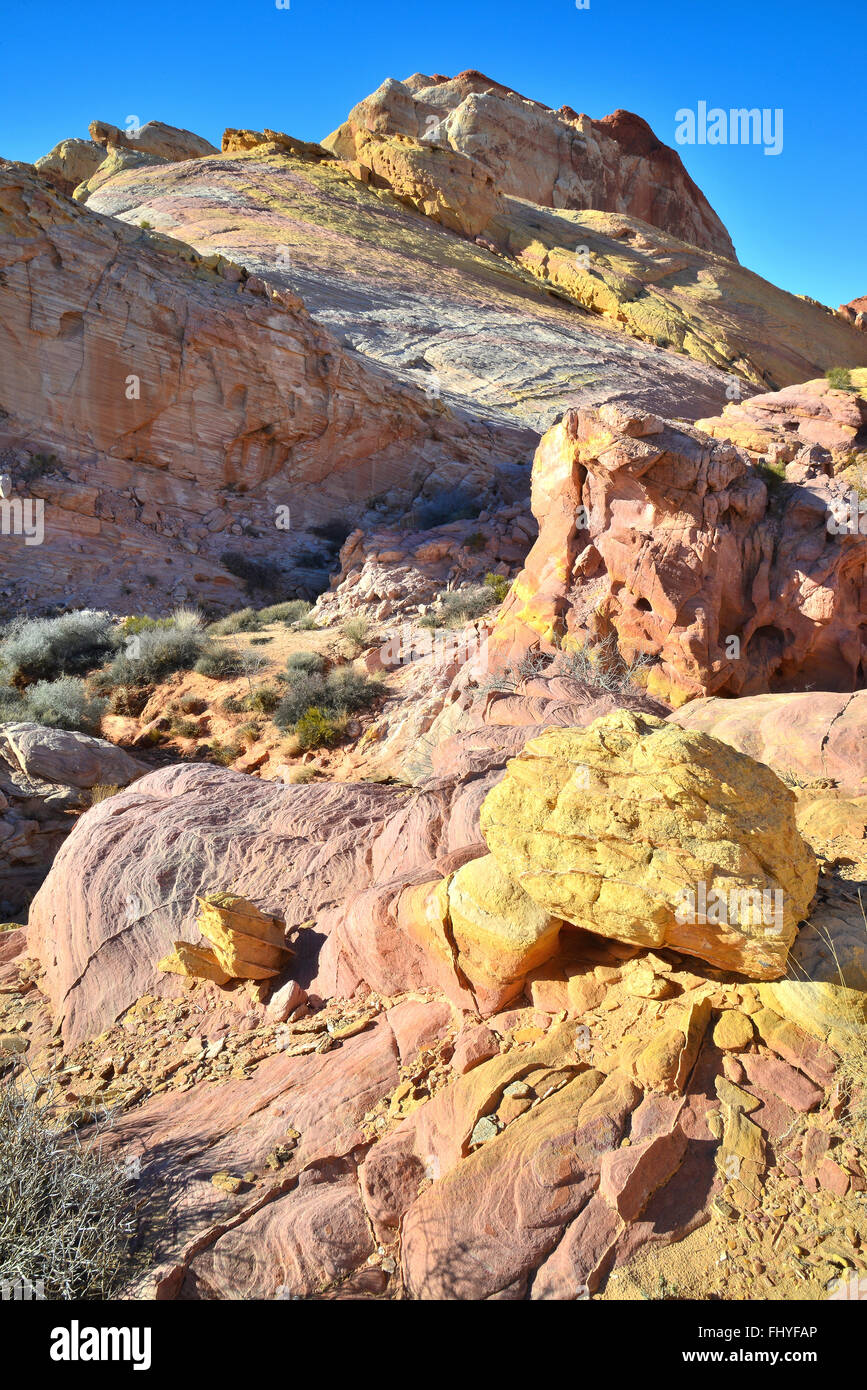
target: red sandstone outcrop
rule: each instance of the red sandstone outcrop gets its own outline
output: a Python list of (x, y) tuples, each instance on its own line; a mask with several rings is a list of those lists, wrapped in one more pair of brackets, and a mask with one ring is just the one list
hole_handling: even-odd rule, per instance
[(860, 329), (867, 331), (867, 296), (863, 296), (854, 299), (848, 303), (839, 306), (837, 312), (844, 318)]
[[(830, 524), (847, 491), (844, 481), (828, 476), (809, 450), (790, 465), (786, 476), (753, 470), (741, 450), (691, 428), (674, 426), (657, 418), (605, 407), (571, 412), (542, 439), (533, 468), (533, 509), (540, 535), (500, 614), (492, 645), (498, 662), (505, 665), (530, 649), (604, 644), (614, 634), (624, 660), (648, 659), (647, 690), (677, 703), (707, 694), (746, 695), (814, 686), (850, 692), (864, 681), (867, 649), (862, 619), (867, 581), (867, 536)], [(846, 408), (858, 416), (864, 403), (848, 396)]]
[(499, 191), (548, 207), (571, 209), (591, 208), (635, 216), (695, 245), (733, 259), (735, 250), (721, 221), (686, 172), (678, 154), (659, 140), (643, 119), (623, 110), (597, 121), (566, 108), (556, 111), (523, 97), (473, 70), (452, 78), (433, 79), (418, 73), (404, 83), (389, 79), (351, 111), (345, 123), (323, 142), (339, 156), (388, 177), (384, 164), (412, 160), (436, 160), (438, 151), (451, 152), (453, 170), (467, 186), (483, 190), (488, 177), (489, 200)]

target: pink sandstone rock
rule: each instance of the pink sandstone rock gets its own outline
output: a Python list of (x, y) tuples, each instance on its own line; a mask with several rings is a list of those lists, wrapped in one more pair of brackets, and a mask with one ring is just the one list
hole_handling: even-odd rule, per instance
[(678, 1169), (686, 1153), (687, 1139), (680, 1127), (676, 1125), (673, 1130), (606, 1154), (602, 1161), (600, 1172), (600, 1194), (625, 1222), (632, 1222), (640, 1216), (656, 1191), (666, 1183)]
[(758, 1054), (743, 1054), (741, 1059), (748, 1081), (749, 1088), (762, 1097), (778, 1098), (799, 1112), (807, 1112), (815, 1109), (822, 1100), (823, 1090), (786, 1062)]

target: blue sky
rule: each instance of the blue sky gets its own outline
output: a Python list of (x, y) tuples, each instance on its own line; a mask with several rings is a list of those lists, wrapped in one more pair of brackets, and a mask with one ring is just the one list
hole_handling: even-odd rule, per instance
[(4, 85), (0, 95), (0, 155), (32, 161), (63, 137), (86, 134), (90, 120), (158, 119), (197, 131), (218, 145), (224, 126), (282, 129), (306, 139), (319, 139), (336, 127), (353, 104), (389, 76), (404, 77), (415, 71), (453, 73), (473, 67), (552, 107), (567, 104), (597, 118), (619, 107), (639, 112), (667, 144), (675, 144), (676, 111), (697, 106), (783, 108), (783, 152), (768, 157), (758, 145), (696, 145), (679, 149), (685, 164), (731, 232), (741, 262), (778, 284), (833, 305), (867, 293), (867, 181), (863, 176), (865, 123), (863, 69), (867, 8), (863, 0), (820, 5), (803, 0), (594, 0), (580, 11), (573, 0), (295, 0), (280, 10), (274, 0), (207, 0), (194, 6), (171, 0), (23, 4), (6, 2), (0, 41)]

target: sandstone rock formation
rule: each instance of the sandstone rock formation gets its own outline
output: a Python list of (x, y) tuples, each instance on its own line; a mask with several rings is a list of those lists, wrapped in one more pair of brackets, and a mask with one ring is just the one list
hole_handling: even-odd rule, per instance
[(218, 153), (217, 148), (204, 138), (186, 130), (170, 126), (158, 121), (152, 121), (140, 126), (132, 125), (123, 130), (109, 123), (94, 120), (89, 127), (89, 135), (94, 143), (105, 149), (119, 149), (136, 150), (148, 155), (174, 162), (180, 162)]
[(288, 584), (295, 552), (309, 550), (306, 527), (359, 513), (365, 497), (386, 491), (407, 508), (424, 486), (469, 488), (480, 498), (497, 496), (497, 466), (526, 458), (526, 433), (455, 417), (446, 406), (365, 366), (311, 320), (297, 298), (267, 287), (218, 256), (204, 261), (182, 244), (98, 217), (46, 189), (24, 167), (0, 166), (0, 260), (2, 264), (0, 355), (0, 444), (14, 494), (43, 500), (46, 543), (32, 547), (21, 534), (3, 537), (6, 605), (52, 601), (75, 585), (76, 602), (139, 611), (143, 589), (159, 607), (194, 597), (199, 604), (237, 605), (245, 590), (222, 556), (238, 550), (246, 562), (265, 561)]
[(837, 312), (844, 318), (863, 331), (867, 331), (867, 296), (863, 296), (854, 299), (847, 304), (839, 306)]
[[(796, 830), (793, 794), (769, 771), (709, 737), (686, 733), (650, 716), (617, 711), (582, 731), (556, 730), (531, 740), (481, 808), (481, 830), (503, 873), (552, 915), (594, 932), (644, 946), (672, 946), (724, 968), (759, 978), (774, 978), (784, 972), (787, 951), (816, 891), (815, 858)], [(755, 908), (764, 893), (772, 895), (777, 911), (770, 915)], [(716, 913), (706, 905), (716, 896), (727, 899)], [(697, 902), (704, 885), (704, 908)]]
[(867, 537), (828, 525), (848, 488), (814, 461), (790, 464), (792, 483), (770, 469), (758, 473), (736, 447), (684, 426), (679, 428), (654, 417), (604, 408), (571, 412), (542, 439), (533, 468), (533, 509), (540, 535), (500, 614), (494, 640), (501, 661), (514, 659), (535, 645), (553, 653), (557, 645), (603, 644), (614, 634), (623, 659), (642, 657), (653, 663), (646, 673), (648, 691), (677, 703), (705, 694), (748, 695), (813, 686), (850, 692), (865, 680), (865, 632), (861, 617), (867, 570)]
[[(475, 412), (520, 419), (541, 432), (569, 405), (621, 399), (667, 415), (705, 416), (739, 395), (795, 383), (843, 362), (867, 365), (864, 337), (829, 309), (780, 290), (743, 268), (622, 213), (556, 211), (501, 193), (486, 225), (473, 242), (458, 226), (458, 213), (484, 215), (478, 179), (461, 179), (455, 155), (445, 169), (445, 151), (402, 140), (379, 175), (285, 136), (259, 144), (257, 132), (232, 135), (225, 156), (191, 166), (127, 170), (102, 183), (88, 205), (134, 223), (145, 220), (204, 251), (227, 254), (256, 274), (300, 294), (311, 311), (368, 356)], [(363, 283), (353, 267), (364, 264)]]
[(72, 827), (74, 814), (90, 805), (94, 788), (101, 787), (111, 790), (128, 785), (146, 770), (122, 750), (105, 741), (82, 734), (28, 723), (8, 723), (0, 725), (0, 913), (10, 917), (21, 912), (46, 874), (60, 845)]
[[(729, 384), (718, 371), (655, 345), (666, 325), (646, 322), (654, 346), (641, 347), (625, 339), (618, 319), (584, 311), (557, 287), (496, 248), (471, 242), (415, 211), (389, 191), (360, 182), (346, 163), (293, 141), (287, 147), (269, 142), (190, 165), (125, 170), (99, 186), (87, 206), (135, 224), (144, 220), (204, 252), (225, 254), (270, 284), (302, 296), (311, 313), (357, 351), (436, 397), (491, 420), (520, 422), (540, 433), (573, 401), (637, 398), (649, 409), (705, 415), (722, 409)], [(829, 317), (837, 335), (863, 348), (863, 339), (835, 317)], [(603, 237), (597, 247), (621, 261), (624, 241)], [(533, 239), (530, 230), (521, 240), (521, 207), (515, 204), (515, 244)], [(695, 281), (689, 312), (694, 321), (704, 282)], [(561, 232), (564, 246), (585, 234), (570, 225)], [(664, 317), (687, 328), (682, 312), (673, 307)], [(810, 356), (795, 357), (805, 365), (791, 379), (810, 373)], [(711, 361), (728, 373), (729, 365), (714, 348)], [(786, 328), (778, 322), (775, 337), (786, 343)], [(710, 324), (701, 344), (711, 343)], [(658, 265), (648, 278), (659, 280)]]
[(84, 183), (92, 177), (105, 159), (105, 148), (92, 140), (73, 138), (61, 141), (50, 151), (35, 162), (35, 167), (42, 177), (46, 178), (61, 192), (69, 196), (79, 184)]
[(378, 173), (391, 154), (399, 160), (412, 145), (451, 153), (453, 161), (469, 165), (477, 183), (486, 172), (493, 186), (511, 195), (544, 206), (573, 210), (587, 208), (629, 214), (696, 245), (734, 259), (734, 249), (723, 225), (686, 172), (677, 153), (659, 141), (644, 120), (630, 112), (618, 111), (598, 122), (564, 107), (557, 111), (523, 97), (473, 70), (449, 79), (416, 74), (404, 83), (389, 79), (351, 111), (345, 123), (323, 142), (334, 152)]
[(797, 783), (823, 782), (836, 784), (848, 797), (867, 797), (867, 691), (860, 690), (848, 695), (812, 691), (780, 695), (768, 694), (737, 699), (708, 698), (692, 701), (669, 717), (682, 728), (706, 732), (748, 756), (768, 765), (779, 775)]
[(748, 400), (727, 405), (721, 417), (699, 420), (696, 426), (716, 438), (730, 440), (753, 455), (764, 456), (779, 464), (789, 464), (803, 447), (817, 446), (832, 455), (845, 453), (853, 448), (863, 448), (867, 440), (867, 370), (862, 368), (850, 373), (855, 392), (833, 389), (827, 380), (813, 380), (773, 393), (757, 395)]

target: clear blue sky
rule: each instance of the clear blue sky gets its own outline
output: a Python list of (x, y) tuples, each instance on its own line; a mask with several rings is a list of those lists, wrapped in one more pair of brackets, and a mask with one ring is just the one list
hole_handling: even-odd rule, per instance
[(696, 146), (679, 150), (689, 171), (726, 223), (742, 262), (783, 287), (833, 305), (867, 293), (864, 64), (867, 12), (866, 0), (790, 0), (590, 0), (590, 9), (578, 10), (574, 0), (293, 0), (285, 11), (272, 0), (205, 0), (197, 5), (158, 0), (15, 3), (5, 0), (0, 35), (0, 155), (32, 161), (65, 136), (83, 135), (94, 117), (121, 125), (132, 115), (189, 128), (219, 144), (223, 127), (277, 128), (307, 139), (320, 139), (338, 124), (353, 104), (389, 76), (402, 78), (415, 71), (454, 73), (472, 67), (554, 107), (566, 103), (597, 118), (619, 107), (639, 112), (667, 144), (674, 144), (676, 110), (697, 105), (784, 109), (783, 153), (767, 157), (759, 146)]

